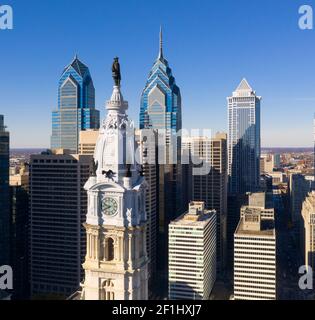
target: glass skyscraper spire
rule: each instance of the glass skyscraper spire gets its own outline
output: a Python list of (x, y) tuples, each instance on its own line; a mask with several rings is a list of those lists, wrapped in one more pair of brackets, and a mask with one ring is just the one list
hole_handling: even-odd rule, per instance
[(59, 81), (58, 94), (58, 108), (52, 112), (52, 127), (51, 148), (54, 149), (61, 148), (70, 150), (74, 153), (78, 152), (79, 133), (81, 130), (92, 129), (98, 129), (99, 127), (100, 116), (99, 111), (95, 109), (95, 91), (92, 79), (88, 67), (85, 65), (75, 56), (74, 60), (65, 68)]
[(182, 128), (181, 103), (181, 99), (180, 90), (176, 84), (175, 79), (172, 74), (172, 70), (169, 66), (168, 62), (163, 56), (162, 30), (160, 32), (160, 48), (158, 57), (151, 70), (145, 87), (142, 94), (140, 112), (140, 129), (150, 128), (157, 129), (167, 129), (165, 130), (176, 132)]
[[(159, 54), (152, 67), (147, 80), (145, 87), (142, 92), (140, 110), (140, 129), (150, 129), (157, 130), (159, 138), (159, 160), (164, 158), (164, 164), (159, 163), (158, 194), (158, 212), (159, 218), (157, 252), (161, 252), (166, 253), (168, 246), (168, 224), (177, 217), (184, 212), (185, 206), (183, 199), (182, 186), (181, 145), (181, 137), (176, 135), (182, 128), (181, 99), (180, 89), (176, 84), (170, 67), (168, 62), (165, 58), (163, 52), (162, 29), (160, 30), (160, 39)], [(159, 282), (165, 291), (167, 288), (167, 269), (168, 263), (167, 254), (158, 255), (157, 263), (157, 267)]]

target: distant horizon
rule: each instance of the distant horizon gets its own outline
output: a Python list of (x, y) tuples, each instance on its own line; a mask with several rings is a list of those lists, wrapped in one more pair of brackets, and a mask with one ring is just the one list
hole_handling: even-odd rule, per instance
[[(260, 150), (267, 149), (314, 149), (314, 146), (300, 146), (292, 147), (290, 146), (286, 147), (280, 146), (282, 147), (273, 147), (265, 146), (260, 148), (262, 149)], [(15, 150), (49, 150), (52, 148), (48, 147), (13, 147), (15, 148), (10, 148), (10, 151)]]

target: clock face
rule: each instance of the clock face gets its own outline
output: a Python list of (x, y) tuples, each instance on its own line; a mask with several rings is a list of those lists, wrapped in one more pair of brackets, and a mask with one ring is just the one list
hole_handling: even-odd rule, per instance
[(117, 214), (118, 208), (118, 204), (116, 200), (112, 198), (108, 197), (107, 197), (102, 200), (102, 212), (106, 215), (110, 216), (114, 216)]

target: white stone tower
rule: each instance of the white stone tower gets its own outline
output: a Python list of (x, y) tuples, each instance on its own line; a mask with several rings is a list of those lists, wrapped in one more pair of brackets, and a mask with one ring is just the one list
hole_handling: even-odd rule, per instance
[(146, 184), (141, 172), (134, 163), (135, 153), (134, 130), (133, 124), (128, 118), (126, 112), (128, 105), (121, 94), (119, 81), (114, 87), (111, 99), (106, 104), (108, 114), (102, 125), (94, 154), (95, 169), (85, 186), (88, 193), (88, 212), (85, 226), (87, 237), (87, 250), (85, 262), (83, 266), (85, 271), (85, 278), (82, 290), (81, 300), (148, 300), (148, 261), (146, 249), (146, 227), (145, 196)]

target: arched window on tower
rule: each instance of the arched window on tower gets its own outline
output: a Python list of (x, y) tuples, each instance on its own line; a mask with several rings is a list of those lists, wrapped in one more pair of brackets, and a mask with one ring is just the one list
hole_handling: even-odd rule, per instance
[(111, 280), (107, 280), (103, 282), (101, 290), (101, 300), (115, 300), (114, 285), (114, 284)]
[(114, 260), (114, 242), (113, 238), (108, 238), (107, 241), (107, 256), (106, 254), (107, 258), (107, 261), (111, 261)]

